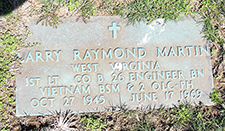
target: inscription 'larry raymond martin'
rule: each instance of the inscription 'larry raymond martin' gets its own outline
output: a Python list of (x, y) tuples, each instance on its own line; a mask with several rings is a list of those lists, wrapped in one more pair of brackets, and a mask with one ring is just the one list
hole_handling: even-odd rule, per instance
[(116, 17), (99, 17), (90, 18), (86, 24), (81, 21), (76, 22), (74, 18), (68, 18), (56, 29), (39, 25), (35, 25), (35, 20), (31, 22), (29, 27), (32, 33), (25, 43), (40, 43), (40, 45), (23, 49), (18, 52), (18, 56), (22, 58), (22, 73), (16, 76), (17, 91), (16, 100), (16, 110), (17, 116), (34, 115), (43, 115), (50, 114), (50, 111), (71, 109), (75, 112), (97, 111), (101, 111), (112, 106), (116, 106), (125, 103), (131, 110), (137, 107), (156, 106), (163, 104), (168, 107), (179, 102), (187, 101), (191, 103), (197, 103), (200, 101), (207, 105), (212, 104), (209, 98), (209, 95), (213, 87), (213, 81), (211, 71), (210, 51), (209, 47), (203, 39), (200, 33), (202, 26), (197, 24), (192, 18), (186, 17), (176, 22), (169, 21), (165, 23), (163, 19), (158, 19), (154, 21), (149, 25), (145, 23), (141, 23), (134, 25), (127, 25), (126, 20)]

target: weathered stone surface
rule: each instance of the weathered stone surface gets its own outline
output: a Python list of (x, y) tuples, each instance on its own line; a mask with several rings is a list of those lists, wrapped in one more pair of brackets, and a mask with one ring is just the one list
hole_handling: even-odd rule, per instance
[(41, 44), (35, 47), (24, 48), (17, 54), (23, 58), (22, 69), (22, 73), (16, 76), (17, 91), (16, 108), (17, 116), (50, 114), (50, 111), (71, 109), (75, 112), (96, 111), (101, 111), (108, 107), (126, 103), (130, 109), (137, 107), (152, 105), (158, 106), (162, 104), (169, 106), (173, 104), (177, 104), (179, 100), (194, 103), (202, 102), (206, 104), (212, 104), (209, 98), (209, 94), (212, 90), (213, 84), (211, 69), (210, 51), (208, 46), (200, 33), (202, 26), (197, 24), (192, 18), (185, 18), (176, 22), (169, 21), (165, 24), (162, 18), (154, 21), (149, 25), (142, 23), (135, 25), (126, 25), (127, 21), (117, 17), (93, 17), (87, 21), (87, 25), (82, 21), (77, 21), (73, 18), (67, 18), (56, 29), (39, 25), (35, 25), (35, 20), (30, 25), (32, 35), (27, 39), (27, 43), (32, 43), (37, 42)]

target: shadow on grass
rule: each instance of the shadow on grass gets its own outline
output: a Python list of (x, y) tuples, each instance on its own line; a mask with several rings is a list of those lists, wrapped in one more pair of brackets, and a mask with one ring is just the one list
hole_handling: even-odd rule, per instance
[(22, 5), (25, 1), (28, 1), (26, 0), (0, 0), (0, 16), (4, 16), (9, 14), (15, 9)]

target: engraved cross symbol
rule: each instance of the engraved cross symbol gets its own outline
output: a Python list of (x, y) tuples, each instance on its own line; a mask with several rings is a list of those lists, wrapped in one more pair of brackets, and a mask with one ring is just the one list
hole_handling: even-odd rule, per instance
[(120, 26), (116, 26), (116, 22), (112, 22), (112, 26), (110, 26), (109, 25), (108, 30), (112, 30), (113, 32), (113, 38), (115, 38), (116, 40), (117, 36), (117, 30), (120, 30), (122, 28)]

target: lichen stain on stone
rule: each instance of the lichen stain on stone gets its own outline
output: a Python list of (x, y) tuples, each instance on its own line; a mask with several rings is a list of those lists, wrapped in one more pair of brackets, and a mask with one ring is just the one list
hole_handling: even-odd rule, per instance
[(149, 27), (149, 31), (150, 29), (149, 33), (145, 34), (145, 35), (140, 43), (137, 43), (137, 45), (144, 45), (148, 43), (153, 37), (153, 36), (157, 34), (158, 35), (159, 35), (163, 32), (165, 31), (166, 25), (164, 22), (165, 22), (165, 20), (161, 18), (160, 18), (158, 19), (157, 19), (151, 22), (148, 27)]
[(111, 74), (116, 70), (120, 71), (121, 69), (122, 71), (122, 63), (120, 62), (116, 62), (112, 71), (111, 70)]

